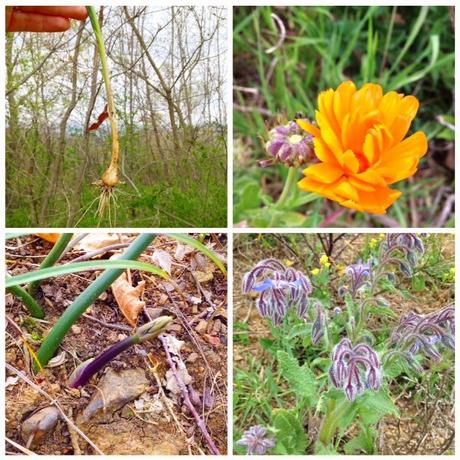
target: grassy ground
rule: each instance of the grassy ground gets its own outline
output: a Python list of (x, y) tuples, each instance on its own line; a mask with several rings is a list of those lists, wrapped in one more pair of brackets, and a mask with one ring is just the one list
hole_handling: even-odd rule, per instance
[[(330, 224), (340, 226), (454, 226), (452, 205), (454, 156), (453, 142), (454, 132), (439, 121), (439, 116), (453, 125), (454, 55), (454, 38), (453, 21), (448, 7), (239, 7), (234, 9), (234, 136), (234, 222), (241, 225), (266, 226), (261, 208), (279, 197), (287, 171), (281, 166), (262, 169), (256, 163), (264, 157), (263, 141), (268, 129), (279, 121), (293, 119), (296, 113), (313, 118), (318, 93), (351, 78), (359, 88), (365, 82), (381, 83), (385, 91), (394, 90), (407, 94), (414, 94), (421, 102), (420, 110), (411, 130), (424, 130), (430, 142), (429, 153), (422, 161), (418, 172), (414, 178), (396, 185), (404, 194), (382, 219), (346, 210), (327, 223), (323, 219), (343, 209), (333, 203), (321, 200), (298, 207), (283, 225), (305, 227)], [(286, 29), (286, 40), (273, 54), (265, 52), (278, 41), (279, 32), (272, 18), (273, 12), (281, 19)]]

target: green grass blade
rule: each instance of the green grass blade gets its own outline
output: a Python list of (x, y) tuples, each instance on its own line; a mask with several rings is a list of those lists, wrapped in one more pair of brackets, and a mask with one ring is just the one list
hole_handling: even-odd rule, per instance
[(7, 278), (5, 282), (5, 287), (7, 288), (37, 281), (53, 277), (96, 269), (122, 269), (122, 271), (129, 269), (135, 269), (152, 273), (166, 279), (170, 276), (164, 271), (152, 264), (130, 260), (119, 260), (112, 260), (96, 261), (72, 263), (47, 268)]
[(398, 66), (408, 50), (416, 38), (420, 31), (424, 23), (427, 16), (429, 10), (429, 6), (422, 6), (419, 15), (403, 48), (394, 62), (391, 68), (389, 73), (391, 74)]
[(200, 242), (191, 237), (187, 235), (181, 234), (169, 234), (167, 235), (179, 241), (192, 247), (211, 259), (220, 270), (226, 275), (227, 271), (223, 263), (217, 254), (213, 251), (208, 248)]

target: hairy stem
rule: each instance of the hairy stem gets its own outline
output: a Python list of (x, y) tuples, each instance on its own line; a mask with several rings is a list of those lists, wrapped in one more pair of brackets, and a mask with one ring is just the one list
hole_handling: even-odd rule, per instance
[(296, 168), (292, 167), (290, 167), (288, 171), (287, 179), (283, 188), (283, 190), (278, 200), (275, 205), (275, 207), (279, 209), (283, 207), (285, 204), (291, 192), (292, 187), (295, 181), (297, 176), (297, 172)]

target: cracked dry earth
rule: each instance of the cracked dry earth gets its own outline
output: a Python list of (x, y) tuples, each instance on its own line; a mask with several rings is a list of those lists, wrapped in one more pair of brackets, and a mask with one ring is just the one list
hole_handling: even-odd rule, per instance
[[(6, 438), (37, 454), (63, 455), (103, 453), (109, 455), (161, 455), (210, 454), (210, 450), (181, 394), (177, 391), (160, 341), (155, 339), (132, 347), (118, 356), (79, 390), (69, 389), (66, 385), (70, 375), (80, 362), (93, 357), (128, 335), (132, 329), (121, 313), (109, 288), (78, 321), (64, 339), (53, 362), (41, 373), (34, 375), (31, 370), (31, 352), (37, 350), (41, 341), (65, 309), (97, 276), (98, 272), (83, 272), (46, 280), (42, 284), (42, 304), (46, 314), (45, 321), (32, 319), (23, 305), (10, 294), (6, 295), (7, 328), (6, 335), (6, 363), (26, 375), (32, 384), (26, 382), (8, 368), (6, 374)], [(134, 285), (143, 280), (145, 284), (143, 298), (147, 309), (138, 317), (138, 325), (147, 322), (147, 314), (152, 318), (166, 314), (175, 318), (165, 333), (179, 340), (181, 357), (185, 365), (189, 393), (195, 408), (204, 421), (212, 439), (223, 454), (227, 449), (227, 279), (210, 260), (190, 248), (178, 250), (178, 242), (166, 236), (158, 236), (138, 260), (150, 262), (155, 251), (162, 250), (170, 255), (171, 275), (178, 288), (159, 278), (132, 271), (131, 276)], [(51, 248), (51, 244), (32, 236), (7, 241), (6, 256), (8, 269), (11, 275), (33, 270)], [(222, 258), (226, 260), (226, 236), (211, 235), (203, 242)], [(72, 248), (61, 262), (68, 262), (85, 253)], [(58, 402), (68, 420), (51, 403), (39, 389)], [(8, 441), (5, 450), (10, 454), (21, 453)], [(131, 242), (136, 235), (121, 235), (120, 242)], [(90, 444), (76, 428), (89, 438)], [(101, 258), (112, 255), (112, 251)]]

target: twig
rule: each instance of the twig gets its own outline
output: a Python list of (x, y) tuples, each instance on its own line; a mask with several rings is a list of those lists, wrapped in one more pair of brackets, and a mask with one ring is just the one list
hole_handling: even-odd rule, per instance
[(196, 410), (190, 399), (189, 392), (185, 384), (177, 371), (176, 364), (172, 358), (171, 354), (170, 354), (166, 339), (166, 336), (163, 334), (159, 336), (159, 338), (165, 351), (167, 360), (182, 394), (184, 401), (188, 408), (191, 412), (195, 419), (195, 420), (211, 450), (214, 455), (221, 455), (221, 454), (211, 437), (202, 418), (200, 416)]
[(277, 43), (272, 47), (264, 51), (267, 55), (272, 53), (282, 46), (283, 42), (285, 41), (286, 35), (286, 29), (282, 20), (274, 13), (272, 13), (271, 16), (274, 21), (278, 27), (280, 31), (279, 37)]
[[(82, 454), (78, 441), (78, 433), (74, 430), (73, 425), (74, 424), (68, 423), (67, 423), (71, 440), (72, 445), (74, 450), (74, 455), (80, 455)], [(71, 407), (69, 410), (69, 414), (68, 416), (70, 420), (73, 415), (73, 412)]]
[(124, 248), (128, 247), (131, 243), (117, 243), (119, 244), (115, 244), (89, 252), (70, 261), (69, 263), (74, 263), (84, 261), (92, 258), (98, 255), (100, 255), (110, 251)]
[(451, 213), (451, 209), (455, 201), (455, 194), (452, 194), (447, 197), (444, 206), (435, 224), (436, 227), (443, 227), (445, 223), (448, 219)]
[(16, 448), (23, 453), (29, 455), (37, 456), (37, 454), (30, 450), (24, 447), (12, 440), (11, 440), (7, 437), (5, 437), (5, 440), (10, 444)]
[(24, 373), (20, 371), (13, 366), (8, 363), (5, 363), (6, 368), (17, 375), (19, 377), (37, 391), (48, 399), (60, 412), (62, 417), (67, 423), (71, 425), (76, 432), (100, 455), (105, 455), (88, 437), (85, 433), (80, 430), (74, 423), (73, 421), (68, 418), (63, 409), (57, 400), (53, 399), (50, 395), (41, 388), (27, 377)]
[(127, 332), (132, 332), (133, 328), (128, 326), (116, 324), (107, 323), (92, 316), (87, 314), (83, 314), (82, 316), (88, 319), (96, 322), (106, 327), (110, 328)]

